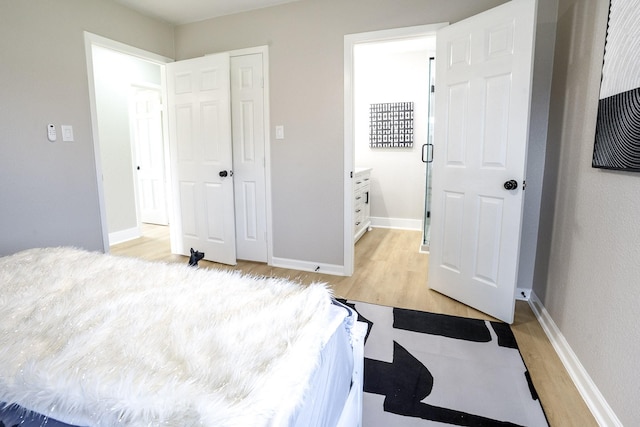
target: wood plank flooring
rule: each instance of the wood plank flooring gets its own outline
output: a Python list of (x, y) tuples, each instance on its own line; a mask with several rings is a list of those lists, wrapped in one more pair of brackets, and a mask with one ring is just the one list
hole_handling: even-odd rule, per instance
[[(286, 277), (306, 284), (316, 281), (328, 282), (337, 297), (377, 304), (489, 320), (493, 318), (429, 289), (427, 285), (428, 255), (418, 252), (421, 236), (421, 232), (375, 228), (364, 235), (356, 245), (354, 276), (346, 277), (278, 268), (255, 262), (240, 261), (233, 267), (200, 260), (199, 267), (231, 269), (262, 276)], [(584, 402), (527, 303), (517, 301), (515, 320), (512, 329), (549, 421), (551, 427), (586, 427), (598, 425)], [(112, 254), (168, 262), (188, 262), (186, 257), (170, 254), (168, 227), (145, 225), (143, 229), (144, 237), (110, 247)]]

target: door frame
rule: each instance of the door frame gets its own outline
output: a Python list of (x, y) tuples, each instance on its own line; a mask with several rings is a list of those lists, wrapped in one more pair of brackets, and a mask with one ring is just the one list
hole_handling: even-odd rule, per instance
[(355, 45), (365, 43), (409, 39), (420, 37), (435, 36), (437, 30), (448, 25), (448, 22), (439, 23), (354, 34), (344, 35), (344, 233), (344, 276), (353, 276), (355, 255), (354, 242), (353, 203), (353, 182), (352, 175), (355, 168), (354, 105), (354, 51)]
[[(175, 60), (85, 31), (84, 38), (89, 91), (92, 133), (100, 218), (102, 232), (103, 252), (108, 253), (110, 248), (108, 227), (106, 213), (106, 206), (102, 176), (102, 162), (100, 154), (100, 139), (97, 125), (98, 119), (94, 81), (94, 73), (92, 47), (98, 46), (129, 55), (161, 66), (161, 92), (164, 118), (166, 115), (166, 76), (165, 65)], [(267, 240), (267, 264), (272, 266), (273, 251), (272, 220), (271, 171), (270, 135), (269, 70), (268, 45), (228, 51), (229, 57), (262, 53), (263, 69), (264, 111), (265, 157), (265, 180)], [(173, 220), (173, 195), (170, 188), (167, 188), (167, 208), (170, 225)], [(169, 155), (167, 154), (165, 159), (167, 179), (170, 183), (171, 172)], [(169, 134), (167, 120), (163, 120), (163, 132), (166, 146)], [(174, 250), (175, 240), (172, 234), (171, 239), (172, 253)], [(167, 149), (164, 153), (169, 153)]]
[[(103, 252), (109, 253), (109, 233), (106, 214), (106, 205), (104, 191), (102, 167), (102, 162), (100, 152), (100, 141), (97, 123), (98, 123), (98, 117), (96, 99), (92, 46), (98, 46), (115, 51), (157, 64), (161, 66), (161, 86), (165, 86), (165, 79), (164, 65), (173, 61), (172, 59), (119, 42), (85, 31), (84, 36), (90, 105), (93, 145), (97, 184), (99, 209), (102, 232), (103, 248)], [(166, 104), (166, 90), (161, 90), (163, 104)], [(165, 120), (163, 122), (163, 130), (166, 136), (168, 133), (168, 128)], [(169, 219), (171, 222), (171, 206), (169, 206)], [(172, 203), (170, 196), (167, 200), (168, 204)]]

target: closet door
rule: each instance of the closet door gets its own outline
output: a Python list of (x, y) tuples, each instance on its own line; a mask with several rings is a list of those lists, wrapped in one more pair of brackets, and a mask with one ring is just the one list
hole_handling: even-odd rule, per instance
[(235, 190), (236, 242), (237, 258), (259, 262), (268, 262), (267, 236), (266, 193), (265, 114), (263, 57), (261, 53), (231, 57), (231, 92), (233, 148), (234, 182)]

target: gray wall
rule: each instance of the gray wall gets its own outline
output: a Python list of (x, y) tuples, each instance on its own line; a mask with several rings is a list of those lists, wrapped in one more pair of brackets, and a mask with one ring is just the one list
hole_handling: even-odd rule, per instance
[(640, 174), (599, 170), (591, 167), (608, 7), (607, 1), (560, 0), (555, 55), (542, 208), (534, 290), (575, 353), (622, 423), (628, 426), (640, 424), (639, 394), (637, 368), (640, 351), (640, 325), (636, 313), (640, 299), (640, 219)]
[[(350, 0), (306, 0), (176, 27), (176, 59), (187, 59), (210, 53), (268, 44), (270, 60), (271, 155), (274, 253), (276, 257), (339, 265), (343, 265), (343, 192), (344, 146), (343, 141), (344, 35), (393, 28), (460, 20), (505, 2), (501, 0), (479, 0), (471, 2), (466, 0), (400, 0), (390, 1)], [(285, 125), (285, 140), (275, 140), (274, 125)]]
[[(5, 255), (27, 248), (41, 246), (72, 245), (94, 250), (104, 250), (99, 209), (90, 112), (87, 71), (83, 31), (88, 31), (173, 58), (173, 27), (135, 13), (111, 1), (81, 0), (34, 0), (26, 1), (0, 0), (0, 50), (2, 56), (0, 68), (0, 255)], [(73, 125), (75, 143), (62, 142), (60, 124)], [(47, 123), (56, 124), (59, 142), (49, 143), (46, 137)]]

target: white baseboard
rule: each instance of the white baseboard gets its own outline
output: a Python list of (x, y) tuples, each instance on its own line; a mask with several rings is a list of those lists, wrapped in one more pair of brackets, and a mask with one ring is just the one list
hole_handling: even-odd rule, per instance
[(422, 230), (422, 220), (399, 218), (373, 217), (371, 217), (371, 226), (379, 228), (405, 229), (412, 230)]
[(132, 228), (110, 233), (109, 234), (109, 245), (111, 246), (116, 244), (121, 243), (141, 237), (140, 229), (137, 227)]
[(530, 293), (529, 304), (563, 364), (591, 412), (600, 426), (614, 427), (618, 426), (622, 427), (622, 424), (613, 411), (573, 351), (542, 303), (533, 291)]
[(274, 257), (273, 256), (271, 266), (276, 267), (297, 270), (321, 273), (324, 274), (328, 274), (340, 276), (346, 276), (344, 266), (310, 262), (298, 260)]

